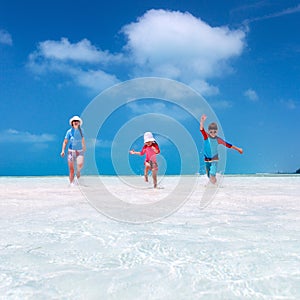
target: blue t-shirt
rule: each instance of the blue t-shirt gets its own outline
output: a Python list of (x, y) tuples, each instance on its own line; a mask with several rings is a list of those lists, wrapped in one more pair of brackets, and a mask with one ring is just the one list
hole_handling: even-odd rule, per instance
[[(69, 149), (72, 150), (82, 150), (82, 137), (79, 130), (74, 128), (71, 128), (66, 132), (65, 139), (68, 139), (70, 143), (69, 144)], [(83, 131), (81, 128), (82, 133), (83, 135)]]

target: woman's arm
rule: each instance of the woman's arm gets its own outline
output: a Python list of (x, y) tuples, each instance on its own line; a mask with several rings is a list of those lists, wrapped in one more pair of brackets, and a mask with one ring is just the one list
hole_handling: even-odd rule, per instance
[(83, 151), (86, 151), (86, 146), (84, 137), (82, 137), (82, 147)]
[(61, 155), (61, 157), (64, 157), (65, 153), (65, 149), (68, 142), (68, 139), (64, 139), (62, 146)]

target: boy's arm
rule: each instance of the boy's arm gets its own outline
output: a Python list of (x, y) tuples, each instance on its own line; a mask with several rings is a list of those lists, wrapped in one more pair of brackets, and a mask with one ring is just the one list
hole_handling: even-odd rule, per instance
[(233, 144), (231, 148), (237, 151), (241, 154), (243, 153), (243, 149), (235, 146)]
[(200, 131), (204, 130), (204, 123), (207, 118), (207, 116), (203, 114), (201, 117), (200, 122)]
[(221, 144), (228, 148), (233, 149), (237, 151), (241, 154), (243, 153), (243, 149), (233, 145), (225, 141), (219, 137), (217, 137), (218, 144)]
[(208, 138), (208, 136), (204, 128), (204, 123), (207, 118), (207, 116), (203, 114), (201, 117), (200, 122), (200, 132), (201, 132), (204, 139), (205, 140), (209, 139)]

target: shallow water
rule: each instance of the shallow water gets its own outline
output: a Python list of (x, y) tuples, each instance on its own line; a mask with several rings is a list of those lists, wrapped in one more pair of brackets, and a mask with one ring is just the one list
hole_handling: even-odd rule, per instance
[[(300, 299), (300, 176), (225, 176), (212, 201), (203, 209), (200, 204), (203, 193), (207, 190), (205, 177), (197, 178), (197, 186), (176, 212), (155, 222), (135, 224), (116, 220), (103, 215), (92, 206), (79, 187), (69, 188), (66, 177), (0, 177), (0, 295), (0, 299)], [(107, 189), (122, 197), (142, 205), (147, 201), (159, 201), (171, 193), (179, 177), (165, 177), (160, 183), (163, 189), (140, 189), (125, 187), (114, 177), (105, 177), (103, 181)], [(192, 176), (184, 180), (195, 180)]]

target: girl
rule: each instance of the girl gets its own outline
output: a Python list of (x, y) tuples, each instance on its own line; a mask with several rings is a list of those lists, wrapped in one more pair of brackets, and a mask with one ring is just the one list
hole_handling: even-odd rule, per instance
[(145, 181), (148, 182), (148, 173), (151, 169), (152, 173), (152, 176), (153, 180), (154, 188), (157, 188), (157, 179), (158, 165), (156, 159), (156, 155), (160, 153), (160, 151), (159, 147), (154, 138), (151, 132), (147, 132), (145, 133), (144, 134), (144, 145), (141, 151), (139, 152), (132, 150), (131, 149), (130, 154), (141, 155), (147, 154), (146, 155), (146, 156), (144, 164), (145, 165), (144, 174)]

